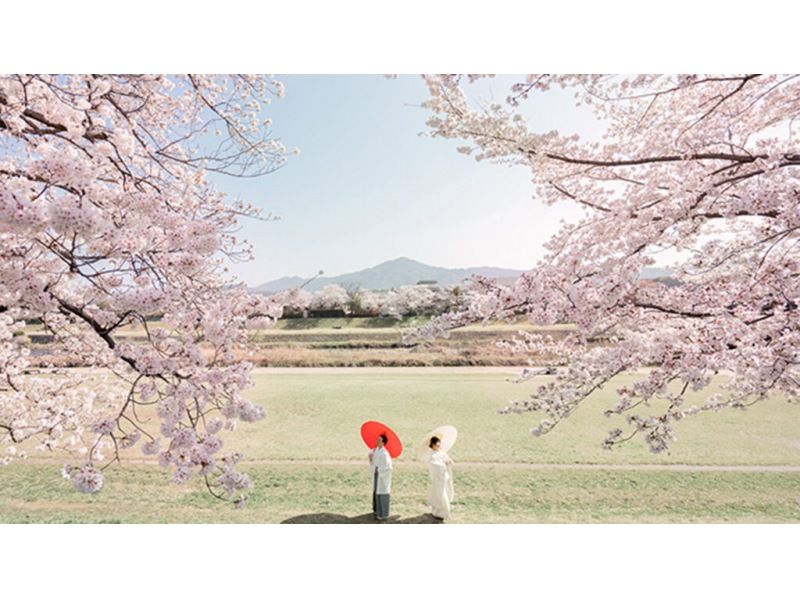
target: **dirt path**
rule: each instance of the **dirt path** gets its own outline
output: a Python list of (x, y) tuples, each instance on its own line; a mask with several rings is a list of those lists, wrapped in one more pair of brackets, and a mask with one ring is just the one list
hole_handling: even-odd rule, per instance
[[(800, 472), (800, 466), (786, 465), (707, 465), (685, 464), (612, 464), (590, 463), (527, 463), (495, 462), (479, 462), (459, 461), (453, 467), (493, 469), (558, 470), (586, 470), (656, 471), (739, 472)], [(365, 465), (364, 461), (350, 460), (277, 460), (258, 460), (246, 461), (247, 464), (287, 464), (317, 466), (342, 466)], [(395, 467), (424, 468), (426, 464), (413, 461), (395, 462)]]
[[(752, 465), (730, 464), (713, 465), (691, 464), (615, 464), (593, 463), (525, 463), (460, 461), (455, 464), (456, 469), (462, 468), (542, 470), (603, 470), (626, 471), (665, 471), (688, 472), (752, 472), (775, 473), (800, 473), (800, 465)], [(242, 465), (292, 465), (313, 467), (324, 466), (367, 466), (363, 460), (327, 459), (320, 460), (302, 459), (244, 459)], [(72, 460), (68, 457), (61, 459), (49, 457), (31, 457), (16, 463), (49, 464), (62, 464)], [(123, 459), (122, 464), (145, 465), (158, 465), (155, 460), (137, 458), (135, 459)], [(394, 462), (397, 468), (425, 468), (425, 463), (414, 461)]]

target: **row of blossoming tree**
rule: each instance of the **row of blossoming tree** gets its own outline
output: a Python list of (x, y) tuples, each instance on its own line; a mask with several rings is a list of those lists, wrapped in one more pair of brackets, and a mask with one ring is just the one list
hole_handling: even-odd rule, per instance
[(380, 316), (399, 318), (418, 315), (440, 315), (465, 304), (470, 294), (455, 286), (410, 285), (384, 290), (376, 290), (346, 289), (340, 285), (330, 284), (314, 292), (300, 288), (280, 293), (281, 301), (285, 306), (284, 315), (288, 317), (295, 316), (311, 316), (330, 313), (359, 317)]

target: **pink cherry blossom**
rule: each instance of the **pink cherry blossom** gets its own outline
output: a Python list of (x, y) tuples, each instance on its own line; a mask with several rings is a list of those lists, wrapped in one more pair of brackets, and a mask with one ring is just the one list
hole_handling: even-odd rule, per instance
[[(250, 386), (250, 365), (238, 357), (248, 345), (248, 328), (272, 324), (283, 312), (282, 297), (254, 297), (226, 274), (225, 260), (249, 258), (249, 246), (235, 238), (239, 217), (260, 217), (257, 209), (241, 201), (230, 201), (209, 182), (208, 173), (253, 177), (269, 173), (286, 163), (287, 150), (272, 134), (266, 110), (268, 96), (283, 96), (283, 84), (269, 76), (57, 75), (0, 75), (0, 398), (0, 442), (34, 441), (40, 450), (65, 449), (90, 461), (71, 477), (80, 491), (99, 492), (104, 476), (92, 466), (106, 452), (132, 447), (146, 434), (143, 454), (154, 455), (181, 481), (199, 470), (213, 488), (219, 475), (233, 476), (230, 463), (223, 468), (193, 456), (199, 440), (220, 432), (219, 419), (206, 431), (203, 424), (213, 411), (234, 403), (238, 420), (253, 421), (264, 416), (264, 410), (241, 399), (241, 393)], [(34, 319), (54, 338), (48, 360), (62, 360), (91, 370), (54, 369), (45, 375), (25, 375), (30, 368), (49, 365), (34, 361), (19, 332)], [(155, 406), (156, 425), (143, 426), (138, 414)], [(123, 327), (139, 328), (141, 340), (131, 341), (122, 334)], [(212, 141), (212, 130), (227, 132)], [(203, 450), (220, 449), (213, 440)]]
[[(550, 431), (601, 388), (624, 373), (649, 368), (643, 378), (619, 388), (619, 401), (606, 415), (623, 418), (628, 432), (616, 426), (603, 443), (606, 449), (639, 435), (653, 452), (664, 452), (675, 438), (674, 424), (688, 415), (727, 408), (742, 409), (775, 396), (800, 401), (800, 132), (800, 79), (797, 75), (563, 76), (531, 75), (511, 86), (505, 104), (473, 98), (470, 85), (475, 78), (448, 75), (425, 77), (431, 95), (424, 105), (432, 112), (428, 122), (433, 136), (463, 141), (460, 151), (480, 159), (529, 169), (535, 196), (549, 206), (568, 201), (584, 208), (582, 220), (568, 223), (545, 245), (549, 253), (509, 287), (479, 277), (474, 280), (469, 304), (429, 323), (416, 333), (434, 336), (468, 323), (525, 316), (536, 325), (574, 324), (575, 330), (562, 339), (522, 332), (506, 346), (557, 373), (539, 386), (528, 400), (511, 404), (504, 412), (541, 412), (544, 417), (531, 432), (536, 436)], [(581, 140), (578, 135), (530, 125), (524, 107), (555, 87), (573, 91), (578, 104), (589, 106), (606, 131), (600, 141)], [(678, 285), (647, 284), (640, 279), (641, 270), (667, 251)], [(719, 374), (724, 387), (701, 404), (687, 404), (693, 393), (705, 390)], [(520, 376), (520, 381), (534, 379), (534, 366)]]
[(147, 442), (142, 445), (142, 453), (146, 455), (156, 455), (160, 453), (160, 443), (159, 439), (154, 439)]
[(82, 466), (75, 471), (68, 472), (75, 488), (85, 493), (96, 493), (100, 491), (104, 484), (104, 477), (102, 472), (94, 467), (90, 462)]

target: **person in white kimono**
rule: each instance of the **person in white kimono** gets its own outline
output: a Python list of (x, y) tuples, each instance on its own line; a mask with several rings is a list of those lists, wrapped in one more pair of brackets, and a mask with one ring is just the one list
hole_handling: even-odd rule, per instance
[(392, 469), (392, 460), (390, 455), (385, 446), (387, 439), (386, 435), (382, 434), (378, 436), (376, 448), (371, 451), (369, 455), (370, 467), (372, 472), (373, 484), (373, 514), (376, 520), (381, 521), (387, 520), (389, 516)]
[(441, 448), (441, 440), (433, 435), (428, 446), (431, 450), (429, 469), (431, 484), (429, 489), (428, 502), (432, 509), (432, 513), (435, 518), (443, 520), (450, 516), (452, 502), (454, 497), (452, 467), (453, 461)]

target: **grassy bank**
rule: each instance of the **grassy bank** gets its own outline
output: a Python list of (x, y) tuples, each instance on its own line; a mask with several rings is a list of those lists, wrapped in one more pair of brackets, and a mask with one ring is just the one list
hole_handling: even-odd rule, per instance
[[(235, 444), (253, 459), (361, 459), (364, 449), (357, 430), (366, 419), (384, 420), (392, 425), (408, 446), (401, 460), (413, 458), (413, 444), (433, 426), (449, 423), (459, 428), (459, 440), (452, 456), (463, 461), (522, 463), (612, 463), (777, 464), (800, 465), (800, 440), (797, 435), (798, 407), (780, 400), (753, 406), (748, 412), (705, 413), (679, 422), (675, 429), (678, 440), (668, 454), (652, 455), (638, 438), (610, 452), (600, 447), (607, 430), (622, 424), (617, 418), (607, 418), (601, 413), (616, 401), (616, 388), (635, 379), (635, 375), (623, 376), (600, 391), (580, 409), (549, 434), (537, 440), (528, 431), (537, 421), (537, 415), (497, 415), (497, 411), (513, 399), (522, 399), (548, 378), (542, 377), (521, 385), (509, 382), (519, 371), (514, 368), (368, 368), (360, 369), (263, 369), (255, 371), (255, 385), (246, 395), (266, 408), (268, 418), (255, 424), (239, 426)], [(688, 398), (689, 403), (704, 400), (708, 392)]]
[[(800, 511), (800, 474), (780, 473), (599, 471), (593, 470), (542, 471), (463, 467), (456, 470), (456, 502), (451, 523), (579, 523), (797, 522)], [(246, 467), (255, 485), (245, 506), (237, 510), (210, 497), (197, 479), (180, 486), (165, 481), (163, 471), (156, 467), (130, 465), (113, 473), (102, 493), (95, 496), (79, 494), (58, 476), (58, 466), (22, 464), (9, 466), (0, 472), (0, 523), (370, 523), (370, 485), (364, 465), (344, 465), (278, 464)], [(432, 523), (424, 503), (428, 483), (426, 471), (421, 467), (404, 464), (396, 468), (391, 509), (398, 523)]]

